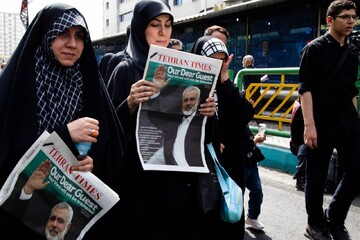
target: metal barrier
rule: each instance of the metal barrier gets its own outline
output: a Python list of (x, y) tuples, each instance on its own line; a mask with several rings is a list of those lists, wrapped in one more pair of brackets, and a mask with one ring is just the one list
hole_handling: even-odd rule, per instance
[[(278, 130), (270, 129), (266, 129), (266, 134), (277, 136), (290, 138), (290, 131), (283, 131), (283, 123), (290, 123), (291, 117), (291, 112), (293, 107), (294, 97), (298, 98), (297, 91), (298, 84), (290, 83), (285, 83), (285, 75), (298, 75), (299, 69), (298, 67), (289, 67), (287, 68), (264, 68), (242, 69), (235, 75), (234, 81), (241, 91), (243, 88), (243, 75), (263, 75), (267, 74), (270, 78), (273, 75), (280, 75), (281, 79), (279, 83), (268, 83), (264, 82), (258, 83), (251, 83), (246, 91), (246, 98), (249, 100), (259, 87), (262, 89), (261, 95), (253, 104), (254, 108), (258, 105), (260, 101), (266, 102), (258, 112), (255, 112), (254, 118), (269, 121), (278, 122)], [(257, 127), (251, 127), (252, 132), (257, 132)]]
[[(269, 121), (278, 122), (278, 130), (272, 129), (268, 129), (264, 132), (269, 135), (290, 138), (290, 131), (283, 131), (283, 123), (290, 123), (291, 117), (291, 112), (293, 107), (293, 103), (296, 98), (298, 98), (297, 90), (298, 84), (289, 83), (285, 83), (285, 75), (298, 75), (299, 69), (298, 67), (289, 67), (287, 68), (265, 68), (243, 69), (238, 71), (234, 79), (235, 83), (241, 91), (243, 88), (243, 75), (259, 75), (266, 74), (270, 76), (273, 75), (281, 75), (280, 83), (267, 83), (263, 82), (259, 83), (251, 83), (246, 92), (246, 98), (249, 100), (259, 87), (263, 89), (261, 95), (254, 104), (254, 108), (263, 98), (263, 102), (268, 96), (269, 98), (267, 101), (259, 111), (255, 113), (254, 118), (257, 119), (261, 119)], [(279, 103), (270, 111), (266, 111), (270, 105), (276, 99), (280, 99)], [(358, 77), (356, 83), (356, 87), (360, 90), (360, 66), (359, 64)], [(357, 107), (360, 116), (360, 92), (357, 97)], [(249, 126), (254, 133), (258, 133), (258, 128), (253, 126)], [(285, 107), (285, 111), (281, 112), (279, 110), (284, 110), (284, 105), (288, 105), (290, 107)], [(274, 89), (274, 93), (270, 91)], [(286, 104), (287, 102), (291, 103)]]

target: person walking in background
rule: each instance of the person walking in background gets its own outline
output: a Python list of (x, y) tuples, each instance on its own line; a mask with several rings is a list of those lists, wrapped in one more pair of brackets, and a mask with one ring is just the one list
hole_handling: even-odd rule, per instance
[(183, 43), (178, 39), (176, 39), (172, 38), (171, 40), (170, 38), (169, 47), (169, 48), (181, 51), (183, 51)]
[[(243, 77), (243, 87), (245, 92), (250, 85), (250, 84), (255, 83), (260, 83), (260, 78), (258, 75), (246, 74)], [(253, 56), (251, 55), (247, 55), (243, 57), (242, 64), (245, 69), (253, 69), (255, 68), (254, 63), (255, 62)], [(260, 87), (258, 87), (256, 91), (254, 93), (249, 100), (252, 104), (254, 104), (256, 100), (260, 97), (261, 93), (260, 91)]]
[(260, 214), (261, 210), (261, 205), (263, 201), (263, 194), (262, 185), (259, 173), (258, 166), (258, 162), (264, 160), (265, 158), (257, 144), (260, 144), (264, 142), (266, 138), (265, 133), (259, 132), (254, 136), (248, 124), (246, 130), (247, 134), (246, 134), (243, 142), (245, 153), (245, 185), (249, 192), (248, 209), (246, 218), (245, 223), (251, 227), (256, 230), (260, 230), (264, 228), (263, 224), (258, 218)]
[[(358, 17), (356, 14), (357, 8), (354, 2), (349, 0), (337, 0), (330, 3), (326, 15), (326, 22), (329, 28), (326, 33), (307, 44), (303, 49), (300, 62), (299, 77), (299, 90), (304, 120), (304, 142), (307, 147), (305, 197), (306, 211), (308, 216), (305, 236), (311, 239), (331, 239), (328, 229), (334, 239), (347, 240), (351, 239), (345, 225), (345, 220), (352, 201), (360, 194), (360, 189), (357, 185), (360, 181), (360, 124), (356, 106), (356, 97), (359, 92), (355, 85), (358, 71), (358, 49), (348, 41), (348, 36), (352, 31)], [(329, 166), (329, 161), (334, 148), (336, 148), (339, 157), (344, 165), (344, 174), (327, 208), (323, 211), (323, 194)], [(337, 71), (336, 66), (344, 56), (344, 61)]]
[[(2, 187), (8, 176), (23, 155), (44, 131), (55, 132), (60, 136), (75, 156), (80, 155), (75, 145), (79, 142), (92, 142), (92, 147), (87, 157), (79, 162), (79, 166), (73, 166), (74, 171), (91, 171), (98, 177), (112, 188), (118, 192), (118, 173), (111, 171), (121, 162), (123, 154), (122, 127), (117, 119), (116, 114), (103, 82), (100, 78), (88, 28), (83, 15), (76, 9), (71, 6), (63, 4), (55, 4), (44, 7), (34, 18), (0, 76), (0, 170), (0, 186)], [(40, 237), (24, 225), (1, 207), (0, 212), (0, 225), (5, 229), (16, 228), (17, 231), (3, 231), (1, 239), (36, 239)], [(110, 215), (106, 214), (103, 218), (94, 225), (86, 239), (98, 239), (103, 236), (103, 232), (113, 228)]]
[[(161, 0), (144, 0), (136, 3), (133, 12), (133, 17), (131, 21), (131, 31), (127, 49), (129, 57), (115, 68), (109, 82), (108, 89), (121, 122), (126, 126), (126, 133), (128, 141), (128, 147), (126, 153), (124, 166), (118, 170), (122, 178), (121, 182), (125, 190), (120, 202), (124, 210), (117, 216), (122, 227), (122, 234), (136, 238), (143, 238), (145, 233), (147, 239), (190, 239), (211, 238), (216, 231), (223, 232), (217, 225), (220, 221), (202, 213), (201, 207), (199, 203), (198, 184), (199, 173), (188, 172), (144, 171), (142, 167), (137, 149), (136, 134), (137, 111), (139, 104), (148, 101), (157, 90), (153, 82), (142, 79), (144, 72), (149, 50), (151, 44), (163, 47), (168, 47), (172, 32), (173, 18), (169, 5)], [(205, 139), (204, 143), (208, 143), (212, 133), (211, 119), (215, 111), (215, 105), (214, 98), (208, 97), (205, 103), (200, 103), (199, 113), (207, 117)], [(216, 214), (215, 210), (208, 214)], [(208, 231), (210, 227), (213, 231)]]
[[(249, 99), (249, 103), (250, 101), (252, 103), (254, 108), (255, 114), (259, 114), (260, 111), (263, 105), (262, 105), (261, 101), (257, 103), (256, 102), (260, 96), (261, 95), (260, 86), (258, 86), (256, 90)], [(245, 74), (243, 77), (243, 87), (244, 91), (248, 91), (247, 90), (252, 83), (260, 83), (260, 77), (259, 75)], [(243, 57), (242, 66), (243, 64), (244, 69), (253, 69), (255, 68), (254, 63), (254, 59), (252, 55), (247, 55)], [(256, 119), (256, 123), (259, 124), (263, 121), (258, 119)]]
[(225, 28), (221, 26), (215, 25), (213, 25), (205, 29), (204, 34), (204, 36), (210, 36), (215, 37), (219, 39), (225, 43), (226, 45), (228, 40), (230, 36), (230, 35), (229, 31)]

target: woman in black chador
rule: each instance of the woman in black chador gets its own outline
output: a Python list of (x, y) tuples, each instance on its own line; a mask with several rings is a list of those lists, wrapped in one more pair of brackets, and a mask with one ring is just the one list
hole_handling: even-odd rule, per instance
[[(83, 16), (77, 9), (65, 4), (53, 4), (45, 7), (39, 12), (31, 23), (0, 77), (0, 183), (1, 187), (21, 157), (43, 131), (56, 132), (76, 156), (80, 155), (74, 143), (83, 142), (92, 142), (92, 147), (88, 154), (74, 170), (86, 171), (90, 170), (103, 181), (120, 194), (120, 188), (115, 170), (122, 159), (122, 128), (117, 118), (104, 84), (100, 77), (87, 25)], [(0, 239), (40, 239), (38, 235), (0, 208), (0, 224), (3, 229), (16, 229), (16, 231), (3, 231)], [(100, 239), (108, 230), (113, 229), (110, 212), (94, 224), (84, 239)]]

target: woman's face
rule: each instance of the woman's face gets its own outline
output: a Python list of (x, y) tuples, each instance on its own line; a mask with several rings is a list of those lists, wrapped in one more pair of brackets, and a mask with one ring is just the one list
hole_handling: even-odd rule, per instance
[(227, 60), (227, 56), (226, 53), (222, 52), (218, 52), (214, 53), (211, 55), (209, 57), (221, 60), (223, 61), (223, 65), (226, 61)]
[(172, 25), (171, 18), (168, 14), (164, 14), (158, 16), (151, 21), (148, 25), (145, 30), (145, 34), (147, 42), (149, 46), (152, 44), (159, 46), (166, 47), (168, 46), (172, 32)]
[(80, 57), (84, 48), (84, 40), (85, 36), (83, 30), (80, 26), (73, 26), (58, 35), (55, 39), (52, 45), (52, 50), (56, 58), (60, 63), (62, 65), (68, 67), (73, 66), (74, 64)]

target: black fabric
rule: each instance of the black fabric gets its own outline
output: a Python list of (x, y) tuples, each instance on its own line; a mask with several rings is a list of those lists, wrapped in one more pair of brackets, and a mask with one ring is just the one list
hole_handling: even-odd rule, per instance
[[(149, 22), (155, 17), (164, 13), (170, 15), (170, 8), (163, 2), (157, 0), (153, 1), (140, 1), (136, 3), (131, 24), (131, 31), (128, 46), (129, 57), (117, 65), (109, 81), (108, 89), (121, 122), (125, 125), (128, 147), (124, 163), (119, 172), (122, 182), (126, 187), (126, 193), (122, 195), (119, 206), (122, 211), (115, 219), (122, 227), (122, 234), (134, 237), (160, 240), (165, 239), (198, 239), (213, 235), (213, 232), (206, 231), (209, 227), (216, 232), (222, 231), (215, 224), (219, 223), (218, 211), (213, 209), (205, 214), (200, 209), (197, 187), (198, 181), (197, 177), (199, 173), (164, 171), (144, 171), (141, 165), (137, 148), (135, 130), (136, 126), (137, 112), (130, 115), (126, 99), (130, 93), (131, 85), (142, 78), (147, 57), (149, 47), (146, 41), (144, 32)], [(212, 118), (208, 118), (205, 133), (205, 143), (209, 142), (208, 136), (212, 135)]]
[[(35, 64), (34, 57), (37, 48), (46, 33), (52, 26), (56, 19), (71, 9), (77, 11), (73, 7), (63, 4), (53, 4), (42, 9), (36, 16), (28, 28), (0, 77), (0, 187), (2, 185), (18, 161), (25, 152), (38, 137), (37, 117), (36, 112), (37, 100), (35, 90), (35, 76), (34, 72)], [(122, 127), (119, 122), (104, 84), (99, 75), (97, 64), (89, 34), (84, 45), (84, 49), (79, 61), (80, 69), (83, 79), (83, 111), (77, 117), (87, 116), (99, 120), (100, 132), (97, 143), (93, 145), (89, 154), (94, 160), (94, 166), (93, 173), (121, 195), (121, 186), (118, 180), (119, 176), (117, 171), (122, 160), (124, 144)], [(38, 239), (38, 237), (32, 238), (28, 229), (5, 213), (0, 211), (0, 223), (4, 229), (17, 228), (15, 232), (9, 232), (10, 236), (3, 234), (1, 239), (20, 239), (25, 238)], [(112, 222), (109, 218), (111, 214), (107, 214), (90, 230), (91, 234), (86, 234), (85, 239), (99, 239), (104, 236), (101, 229), (113, 228)], [(56, 131), (74, 153), (78, 153), (72, 141), (66, 125), (56, 127)]]
[(264, 160), (265, 158), (265, 157), (262, 153), (260, 149), (260, 148), (255, 145), (253, 149), (251, 151), (247, 152), (245, 156), (246, 158), (246, 165), (253, 165), (258, 163), (259, 162)]
[[(223, 83), (218, 79), (215, 90), (218, 100), (218, 116), (215, 124), (215, 136), (212, 141), (215, 149), (220, 149), (220, 143), (224, 144), (225, 148), (222, 154), (218, 153), (219, 161), (229, 174), (232, 179), (245, 191), (244, 178), (244, 173), (245, 159), (241, 136), (245, 136), (246, 126), (253, 117), (254, 113), (254, 110), (252, 106), (245, 97), (244, 93), (240, 92), (233, 82), (228, 80)], [(203, 36), (197, 40), (191, 48), (190, 53), (201, 55), (204, 44), (210, 39), (215, 37), (209, 36)]]
[[(317, 126), (317, 130), (326, 131), (335, 127), (335, 122), (339, 120), (340, 115), (344, 113), (352, 103), (352, 98), (356, 96), (359, 92), (355, 85), (358, 69), (354, 62), (358, 63), (358, 53), (357, 49), (353, 44), (347, 43), (342, 47), (328, 32), (326, 34), (312, 41), (303, 48), (301, 59), (299, 73), (299, 93), (300, 95), (307, 91), (311, 91), (313, 98), (314, 119), (318, 122), (320, 116), (323, 116), (321, 120), (325, 123), (321, 126)], [(348, 51), (348, 56), (334, 77), (334, 81), (325, 84), (326, 89), (323, 88), (325, 82), (329, 81), (334, 69), (339, 62), (333, 59), (340, 59), (344, 51)], [(316, 56), (311, 58), (308, 56)]]
[(215, 165), (209, 151), (207, 147), (205, 149), (205, 155), (206, 163), (209, 169), (210, 173), (203, 173), (199, 174), (198, 179), (198, 193), (201, 210), (205, 213), (207, 213), (217, 208), (220, 203), (220, 197), (222, 193), (217, 177), (216, 172)]
[(300, 101), (296, 100), (293, 107), (292, 114), (290, 122), (290, 136), (291, 134), (290, 143), (290, 149), (292, 153), (296, 156), (297, 156), (297, 151), (300, 145), (304, 144), (304, 121)]
[(125, 48), (124, 50), (121, 51), (114, 54), (114, 53), (106, 53), (99, 64), (99, 69), (102, 76), (106, 85), (108, 84), (110, 77), (115, 67), (123, 60), (128, 56), (128, 55)]
[[(245, 91), (249, 86), (252, 83), (258, 83), (262, 82), (260, 80), (261, 76), (259, 75), (246, 75), (246, 73), (243, 77), (243, 86)], [(251, 98), (255, 101), (260, 97), (261, 93), (260, 91), (260, 87), (259, 87), (252, 96)], [(256, 68), (252, 65), (250, 65), (245, 68), (247, 69), (252, 69)]]
[[(253, 117), (254, 113), (254, 110), (250, 102), (248, 102), (243, 92), (242, 94), (232, 81), (228, 80), (223, 83), (218, 79), (215, 90), (217, 96), (218, 104), (217, 109), (218, 115), (214, 120), (214, 132), (212, 140), (216, 153), (221, 164), (225, 169), (233, 180), (242, 188), (243, 192), (245, 192), (244, 172), (245, 164), (245, 157), (244, 152), (243, 139), (246, 135), (246, 126)], [(241, 220), (233, 224), (227, 223), (222, 223), (222, 235), (224, 239), (230, 239), (235, 235), (242, 239), (245, 234), (244, 214), (243, 213)], [(210, 36), (203, 36), (196, 41), (190, 51), (190, 53), (201, 55), (201, 51), (205, 43), (212, 37)], [(225, 145), (224, 151), (220, 154), (220, 143)]]
[(251, 130), (249, 125), (247, 125), (244, 130), (243, 135), (239, 136), (243, 138), (242, 144), (244, 149), (246, 166), (250, 167), (265, 159), (265, 157), (262, 152), (260, 148), (255, 144), (254, 139), (254, 135), (252, 131)]

